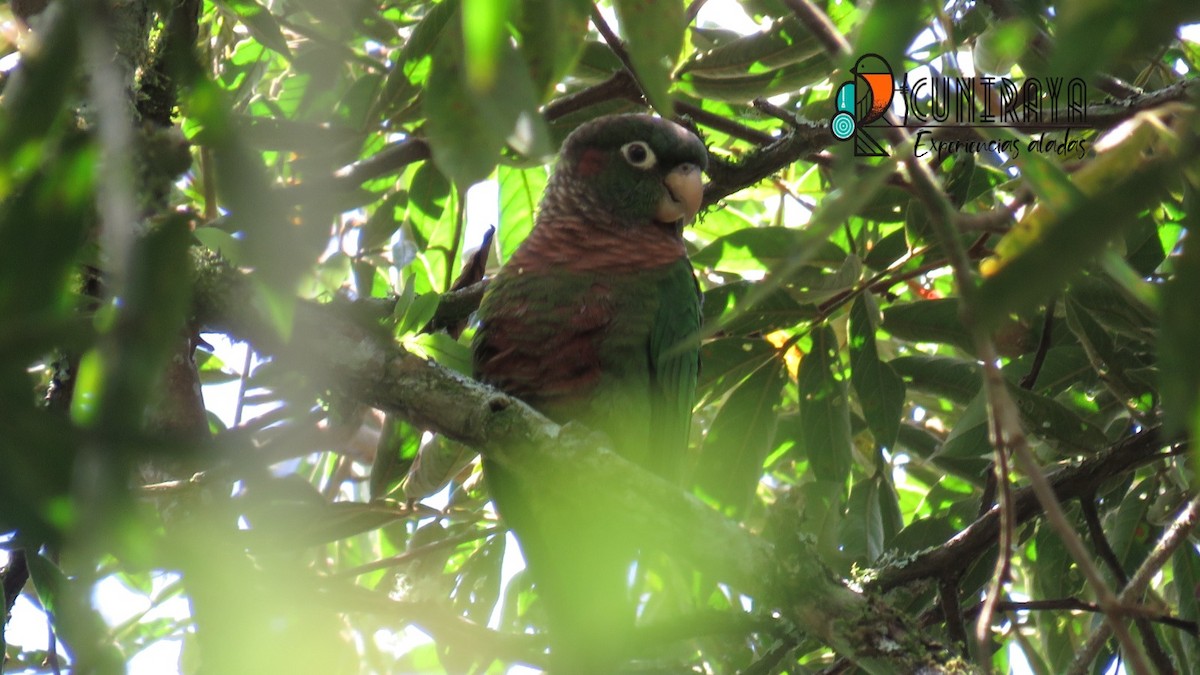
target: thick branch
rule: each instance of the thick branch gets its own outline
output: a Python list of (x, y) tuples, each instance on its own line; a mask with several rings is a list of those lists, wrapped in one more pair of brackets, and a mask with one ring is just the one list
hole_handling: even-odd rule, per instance
[(337, 305), (297, 304), (290, 342), (282, 340), (256, 316), (242, 274), (216, 264), (200, 277), (196, 287), (211, 297), (198, 298), (205, 324), (254, 343), (256, 349), (328, 388), (476, 448), (522, 480), (540, 486), (544, 497), (567, 508), (594, 508), (612, 514), (640, 547), (658, 548), (780, 611), (808, 634), (823, 640), (870, 672), (913, 671), (913, 663), (936, 664), (934, 654), (889, 653), (889, 646), (911, 631), (899, 615), (846, 588), (822, 566), (814, 552), (801, 547), (780, 555), (774, 546), (673, 485), (599, 446), (595, 435), (574, 426), (558, 426), (518, 400), (405, 351), (388, 334)]

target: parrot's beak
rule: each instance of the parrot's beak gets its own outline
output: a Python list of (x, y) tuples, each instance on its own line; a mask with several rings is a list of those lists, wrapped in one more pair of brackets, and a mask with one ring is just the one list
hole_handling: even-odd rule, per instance
[(665, 223), (673, 223), (681, 221), (685, 224), (691, 222), (698, 212), (702, 203), (703, 193), (702, 172), (697, 165), (690, 163), (683, 163), (671, 170), (664, 179), (665, 193), (659, 201), (655, 216), (657, 221)]

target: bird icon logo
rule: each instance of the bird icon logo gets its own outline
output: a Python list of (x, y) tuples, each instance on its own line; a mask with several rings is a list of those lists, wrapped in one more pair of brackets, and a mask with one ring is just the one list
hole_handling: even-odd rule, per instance
[(893, 72), (885, 59), (877, 54), (865, 54), (858, 59), (851, 71), (854, 78), (843, 83), (837, 90), (835, 97), (836, 112), (831, 119), (831, 129), (836, 139), (843, 141), (855, 139), (854, 151), (856, 156), (883, 157), (889, 155), (883, 147), (864, 127), (882, 118), (892, 103), (895, 88)]

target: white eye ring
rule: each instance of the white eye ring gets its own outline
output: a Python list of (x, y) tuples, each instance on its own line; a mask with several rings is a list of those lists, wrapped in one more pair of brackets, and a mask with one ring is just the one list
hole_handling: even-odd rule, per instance
[(634, 141), (621, 146), (621, 152), (626, 161), (633, 167), (641, 169), (647, 169), (653, 167), (656, 163), (656, 156), (649, 146), (645, 142), (639, 141)]

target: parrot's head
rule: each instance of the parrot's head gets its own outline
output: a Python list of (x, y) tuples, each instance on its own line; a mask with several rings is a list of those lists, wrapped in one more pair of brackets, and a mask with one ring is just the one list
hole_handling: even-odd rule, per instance
[(707, 151), (700, 139), (688, 130), (670, 121), (643, 114), (629, 114), (602, 117), (580, 126), (566, 138), (542, 205), (543, 212), (550, 211), (556, 216), (580, 216), (600, 226), (637, 227), (655, 223), (680, 227), (693, 219), (700, 208), (703, 195), (702, 173), (707, 166)]

